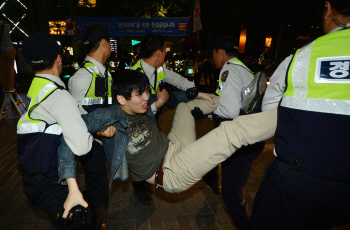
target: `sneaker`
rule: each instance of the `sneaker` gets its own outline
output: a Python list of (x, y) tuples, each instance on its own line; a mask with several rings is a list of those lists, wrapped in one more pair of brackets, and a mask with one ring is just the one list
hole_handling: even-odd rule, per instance
[(153, 203), (153, 199), (152, 198), (146, 191), (142, 190), (138, 190), (134, 189), (133, 192), (134, 194), (142, 204), (147, 205), (151, 205)]

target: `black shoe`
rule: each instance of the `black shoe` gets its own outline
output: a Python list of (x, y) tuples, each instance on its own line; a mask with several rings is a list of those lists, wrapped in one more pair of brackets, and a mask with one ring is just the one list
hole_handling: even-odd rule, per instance
[(153, 200), (151, 196), (144, 190), (140, 190), (134, 189), (133, 192), (134, 194), (142, 204), (147, 205), (151, 205), (153, 202)]

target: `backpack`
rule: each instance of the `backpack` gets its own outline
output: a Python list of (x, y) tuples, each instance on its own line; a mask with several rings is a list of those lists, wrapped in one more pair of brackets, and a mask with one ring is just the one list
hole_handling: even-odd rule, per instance
[(256, 113), (261, 111), (262, 100), (267, 87), (267, 80), (266, 76), (264, 72), (258, 72), (255, 77), (250, 84), (246, 87), (242, 89), (241, 94), (241, 110), (246, 114), (251, 114)]

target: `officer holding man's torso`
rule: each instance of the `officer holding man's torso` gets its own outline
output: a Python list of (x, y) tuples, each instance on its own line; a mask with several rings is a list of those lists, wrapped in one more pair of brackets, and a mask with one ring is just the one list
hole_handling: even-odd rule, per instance
[[(74, 75), (71, 78), (68, 85), (69, 86), (69, 90), (72, 95), (78, 102), (81, 113), (84, 114), (91, 112), (97, 108), (102, 108), (112, 104), (111, 85), (112, 87), (112, 77), (106, 68), (105, 63), (108, 59), (110, 55), (111, 47), (108, 31), (103, 27), (95, 26), (93, 27), (87, 27), (90, 29), (84, 31), (83, 40), (85, 48), (88, 52), (84, 62)], [(96, 48), (96, 43), (100, 42), (98, 48)]]
[[(82, 37), (85, 49), (87, 53), (85, 60), (77, 71), (70, 79), (68, 85), (69, 91), (78, 104), (81, 114), (86, 114), (91, 112), (98, 108), (102, 108), (110, 106), (112, 102), (111, 88), (112, 84), (112, 77), (105, 65), (106, 62), (110, 56), (111, 52), (110, 36), (106, 28), (99, 24), (95, 24), (86, 28)], [(94, 163), (88, 165), (91, 166), (90, 170), (95, 172), (95, 183), (87, 185), (93, 193), (95, 201), (96, 223), (97, 230), (103, 226), (107, 216), (108, 199), (109, 193), (107, 172), (106, 165), (106, 160), (100, 140), (94, 139), (92, 151), (88, 152), (91, 156), (89, 161)], [(97, 132), (97, 135), (101, 135), (101, 132)]]

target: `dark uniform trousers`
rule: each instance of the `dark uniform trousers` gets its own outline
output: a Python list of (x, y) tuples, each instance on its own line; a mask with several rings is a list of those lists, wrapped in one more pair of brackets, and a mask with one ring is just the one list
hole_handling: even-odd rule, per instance
[[(106, 220), (107, 214), (109, 192), (107, 171), (106, 164), (106, 160), (102, 145), (95, 141), (94, 140), (91, 151), (87, 154), (79, 157), (78, 158), (85, 172), (85, 180), (86, 190), (91, 191), (93, 195), (94, 203), (94, 229), (100, 229), (102, 225)], [(62, 207), (68, 195), (68, 186), (58, 185), (58, 177), (50, 178), (45, 177), (43, 174), (39, 173), (33, 176), (23, 175), (24, 191), (32, 205), (47, 212), (51, 219), (56, 223), (57, 214)]]
[[(230, 157), (221, 163), (222, 171), (222, 197), (226, 207), (238, 230), (249, 229), (251, 212), (246, 203), (244, 196), (245, 187), (250, 175), (250, 170), (254, 161), (258, 158), (264, 148), (265, 142), (260, 142), (253, 145), (245, 146), (238, 150)], [(216, 167), (208, 173), (203, 179), (211, 186), (218, 184), (217, 167)], [(223, 120), (214, 116), (214, 124), (217, 128)]]
[(251, 221), (252, 229), (277, 229), (302, 229), (329, 230), (334, 227), (350, 223), (350, 184), (321, 177), (303, 172), (294, 171), (289, 168), (289, 165), (276, 158), (265, 171), (266, 176), (262, 183), (254, 201)]

